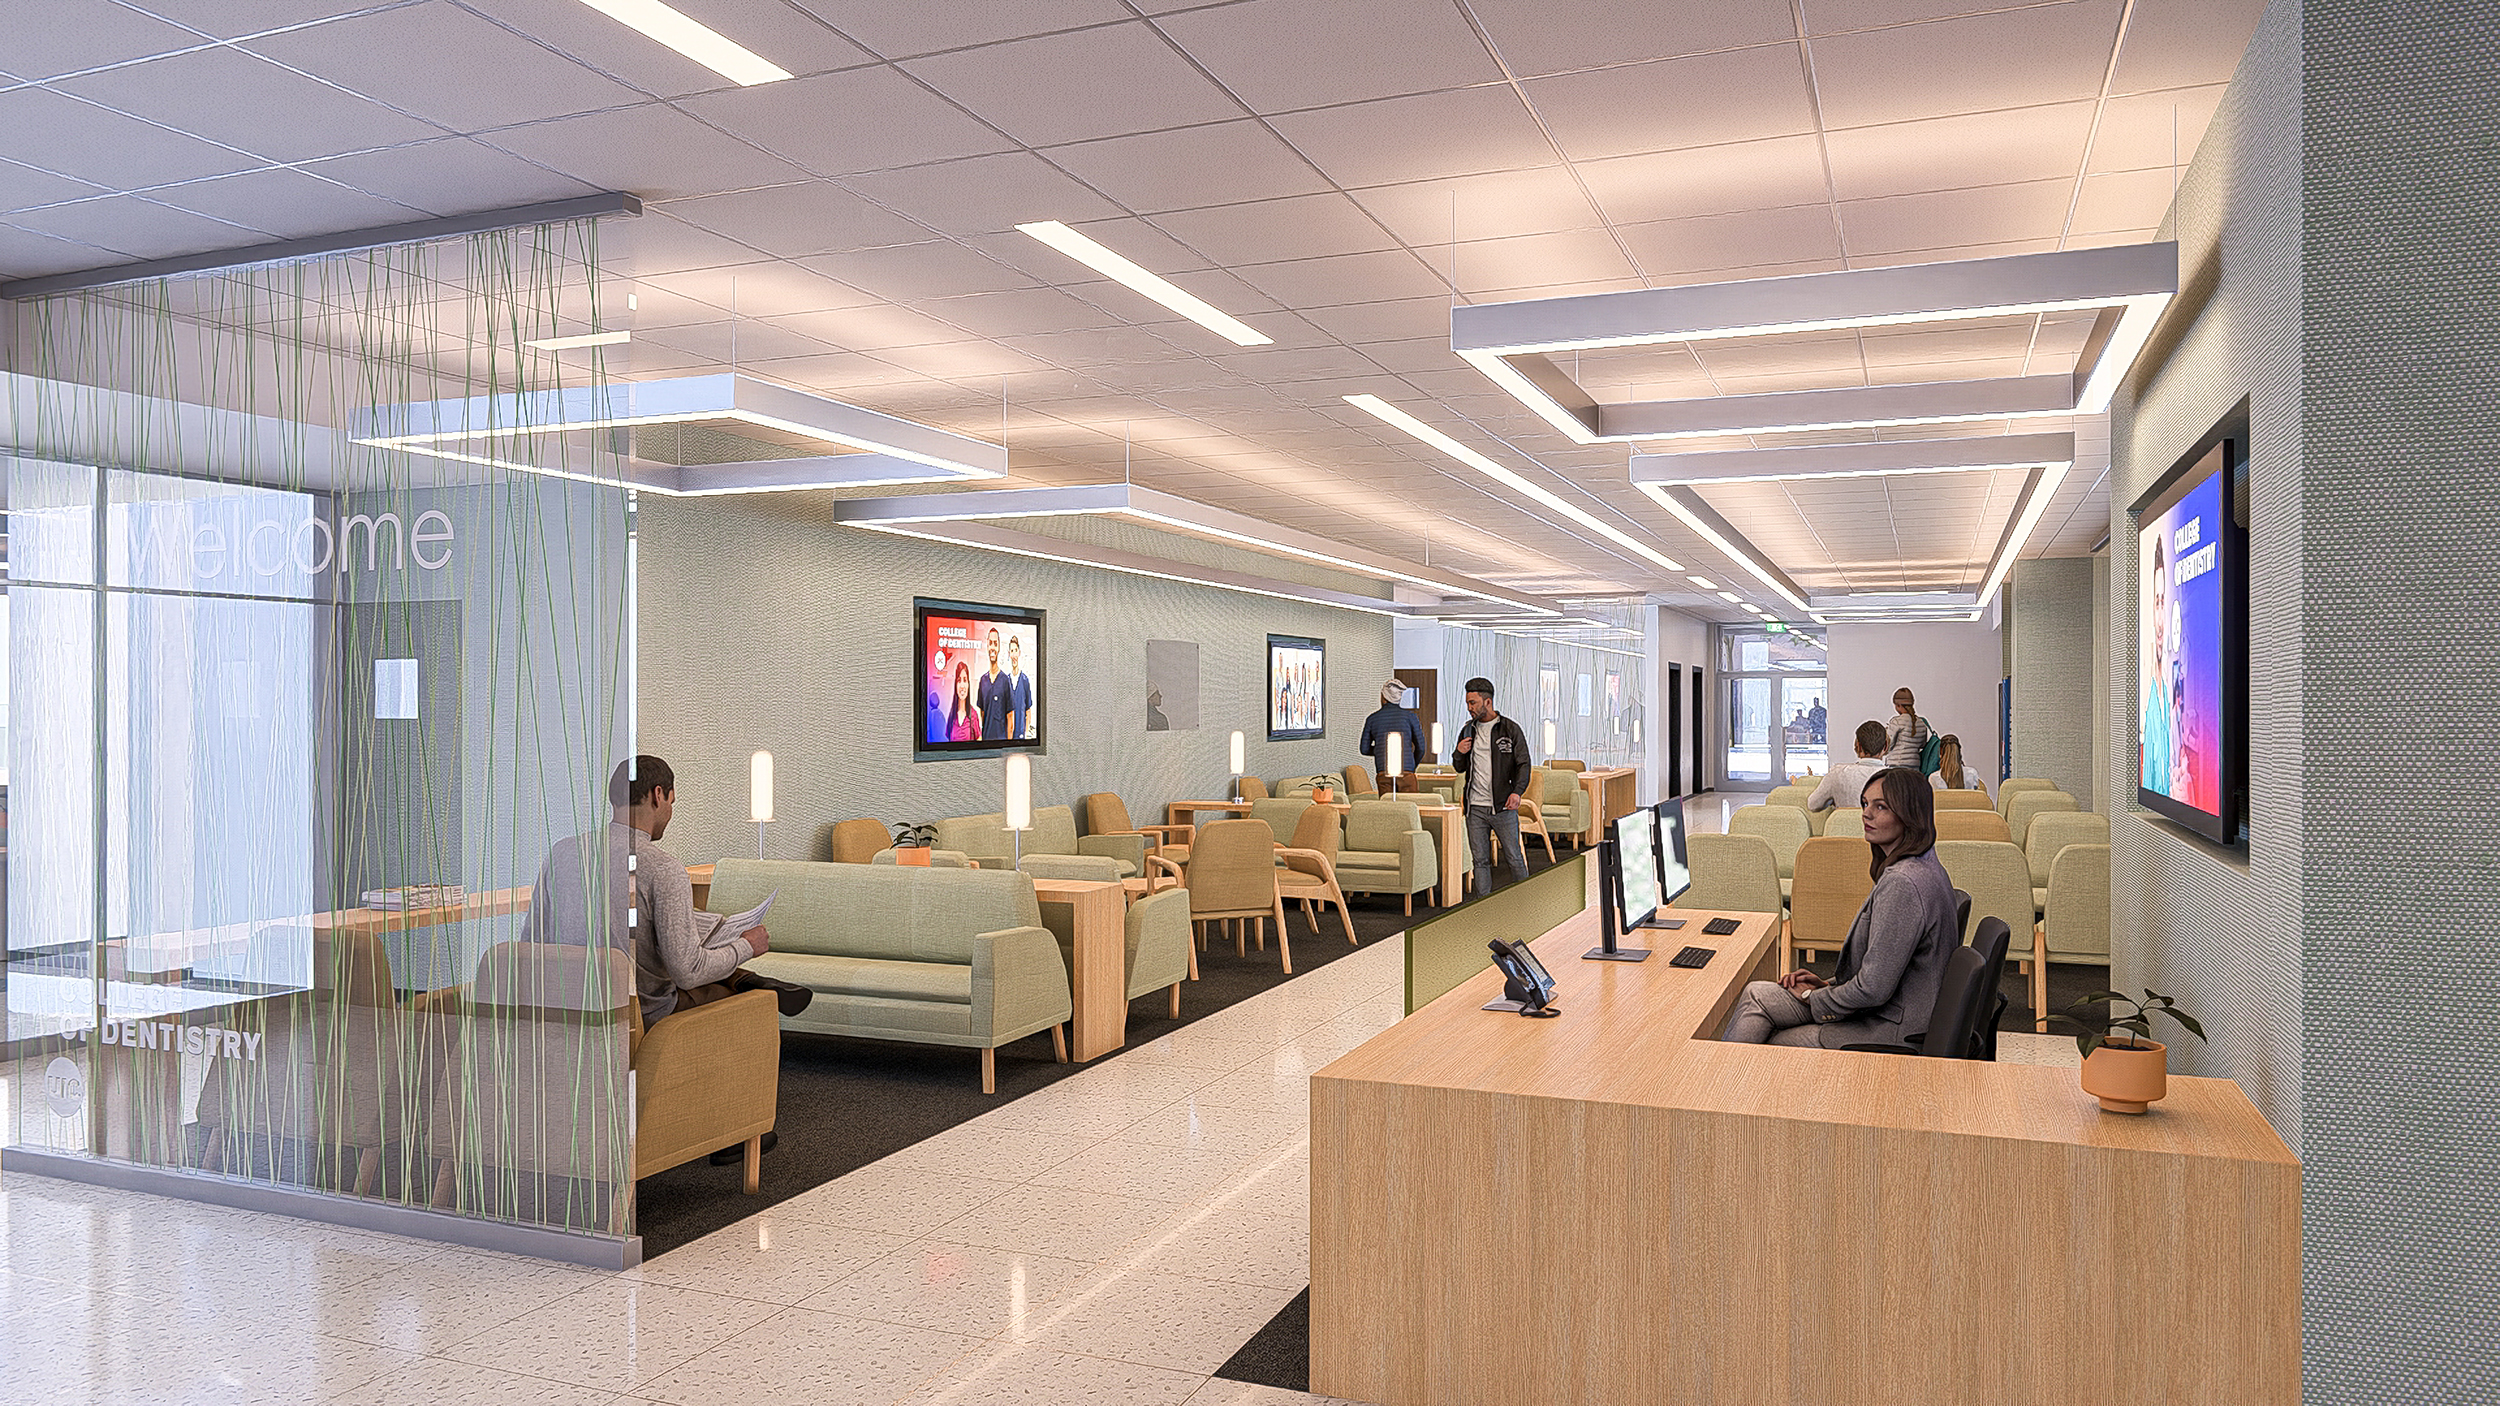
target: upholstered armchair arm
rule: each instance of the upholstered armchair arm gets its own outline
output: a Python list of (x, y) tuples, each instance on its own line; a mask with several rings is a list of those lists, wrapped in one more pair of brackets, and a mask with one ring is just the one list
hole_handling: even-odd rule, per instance
[(965, 858), (971, 867), (988, 870), (1007, 870), (1016, 868), (1015, 861), (1006, 854), (990, 855), (965, 853)]
[(1144, 835), (1134, 832), (1081, 836), (1077, 841), (1077, 853), (1102, 856), (1122, 860), (1131, 866), (1132, 873), (1141, 874), (1145, 871), (1148, 843)]
[(649, 1027), (636, 1048), (633, 1062), (637, 1115), (634, 1158), (637, 1177), (658, 1171), (771, 1130), (776, 1117), (780, 1044), (779, 1021), (774, 995), (767, 991), (748, 991), (673, 1014)]
[(1400, 857), (1400, 880), (1409, 892), (1429, 887), (1438, 880), (1437, 854), (1429, 831), (1418, 829), (1403, 833), (1398, 846)]
[(1071, 977), (1056, 938), (1045, 926), (1028, 926), (977, 934), (972, 941), (973, 986), (970, 1017), (972, 1034), (997, 1043), (1065, 1021), (1072, 1016)]
[(1278, 858), (1288, 869), (1335, 883), (1334, 866), (1327, 855), (1317, 850), (1279, 846), (1276, 852)]

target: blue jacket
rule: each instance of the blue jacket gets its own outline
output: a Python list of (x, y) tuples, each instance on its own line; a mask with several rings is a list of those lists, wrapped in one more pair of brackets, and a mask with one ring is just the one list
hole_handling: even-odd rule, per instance
[(1359, 743), (1359, 753), (1385, 761), (1385, 738), (1394, 733), (1403, 735), (1402, 762), (1405, 769), (1411, 771), (1421, 756), (1423, 742), (1421, 726), (1416, 714), (1400, 705), (1385, 703), (1366, 717)]

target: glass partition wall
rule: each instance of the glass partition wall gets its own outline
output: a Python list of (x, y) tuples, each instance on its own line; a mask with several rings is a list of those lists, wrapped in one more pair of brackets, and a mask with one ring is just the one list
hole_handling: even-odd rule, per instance
[(1721, 626), (1716, 628), (1726, 724), (1717, 785), (1729, 790), (1765, 790), (1795, 779), (1827, 773), (1830, 762), (1827, 661), (1823, 638), (1811, 632)]
[[(630, 1245), (629, 961), (606, 907), (625, 903), (624, 874), (587, 873), (585, 913), (540, 915), (528, 935), (583, 948), (561, 963), (513, 961), (539, 866), (562, 838), (606, 826), (608, 772), (630, 749), (630, 501), (599, 438), (538, 433), (524, 411), (605, 376), (596, 348), (557, 355), (525, 344), (596, 327), (603, 313), (594, 224), (574, 223), (128, 284), (21, 304), (7, 452), (8, 632), (5, 1044), (4, 1154), (11, 1165), (604, 1263)], [(359, 428), (403, 405), (460, 398), (485, 412), (479, 432), (419, 454), (358, 444)]]

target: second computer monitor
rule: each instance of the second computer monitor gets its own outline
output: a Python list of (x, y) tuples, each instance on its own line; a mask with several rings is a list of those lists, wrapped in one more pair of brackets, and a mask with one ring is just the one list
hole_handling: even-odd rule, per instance
[(1688, 863), (1683, 804), (1680, 800), (1669, 799), (1658, 803), (1652, 809), (1656, 818), (1656, 843), (1654, 847), (1658, 872), (1658, 906), (1670, 905), (1690, 887), (1691, 879)]

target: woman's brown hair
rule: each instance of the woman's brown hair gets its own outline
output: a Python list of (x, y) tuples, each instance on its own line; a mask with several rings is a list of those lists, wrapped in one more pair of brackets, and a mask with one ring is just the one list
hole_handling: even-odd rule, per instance
[(1947, 787), (1966, 790), (1963, 780), (1964, 767), (1960, 741), (1956, 734), (1944, 734), (1939, 740), (1938, 773), (1944, 780)]
[(1889, 865), (1931, 851), (1936, 839), (1932, 788), (1915, 769), (1904, 767), (1887, 767), (1868, 780), (1865, 791), (1881, 787), (1883, 799), (1902, 828), (1891, 846), (1875, 849), (1870, 867), (1870, 878), (1879, 880)]

